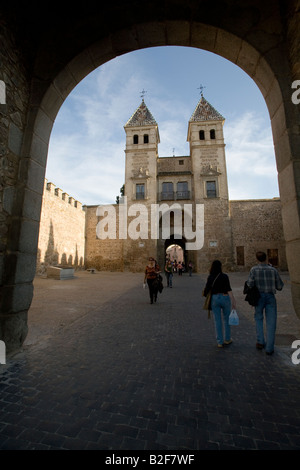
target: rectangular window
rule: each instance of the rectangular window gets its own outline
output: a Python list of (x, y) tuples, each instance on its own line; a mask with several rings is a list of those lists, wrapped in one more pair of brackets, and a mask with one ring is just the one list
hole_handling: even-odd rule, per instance
[(267, 251), (267, 255), (268, 261), (272, 266), (277, 267), (279, 263), (278, 254), (278, 249), (268, 249)]
[(162, 190), (161, 199), (164, 200), (173, 200), (174, 198), (173, 183), (171, 182), (165, 182), (163, 183), (162, 184)]
[(189, 199), (188, 182), (178, 182), (177, 185), (177, 199)]
[(244, 258), (244, 246), (237, 246), (236, 248), (237, 264), (238, 265), (244, 266), (245, 263)]
[(207, 198), (213, 198), (217, 197), (216, 182), (217, 181), (207, 181), (206, 184), (206, 194)]
[(136, 199), (145, 199), (145, 185), (143, 184), (136, 184)]

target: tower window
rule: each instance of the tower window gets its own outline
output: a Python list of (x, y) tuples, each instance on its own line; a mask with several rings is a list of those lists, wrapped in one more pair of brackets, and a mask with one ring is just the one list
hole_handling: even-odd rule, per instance
[(138, 144), (138, 139), (139, 141), (138, 135), (134, 135), (133, 138), (133, 144)]
[(136, 199), (145, 199), (145, 185), (143, 184), (136, 184)]
[(150, 143), (149, 142), (149, 138), (148, 134), (144, 134), (144, 144)]
[(206, 184), (206, 192), (207, 198), (213, 198), (217, 197), (217, 194), (216, 181), (207, 181)]
[(215, 131), (216, 130), (212, 129), (210, 131), (210, 139), (215, 139)]
[(205, 135), (204, 130), (200, 130), (199, 133), (199, 139), (201, 140), (205, 140)]

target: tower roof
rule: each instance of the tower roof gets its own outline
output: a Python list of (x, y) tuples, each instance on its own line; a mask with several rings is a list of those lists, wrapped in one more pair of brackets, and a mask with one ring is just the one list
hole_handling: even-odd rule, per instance
[(142, 102), (127, 122), (124, 127), (128, 127), (129, 126), (133, 127), (140, 126), (154, 125), (157, 126), (157, 124), (154, 118), (144, 102), (144, 100), (142, 100)]
[(202, 96), (196, 107), (190, 119), (190, 123), (192, 121), (197, 121), (195, 122), (201, 121), (220, 120), (224, 121), (224, 117)]

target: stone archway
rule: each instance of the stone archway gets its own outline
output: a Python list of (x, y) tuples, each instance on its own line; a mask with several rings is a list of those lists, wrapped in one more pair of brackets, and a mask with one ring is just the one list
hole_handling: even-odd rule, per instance
[[(1, 293), (0, 336), (5, 342), (9, 353), (22, 345), (27, 333), (27, 314), (33, 295), (32, 283), (35, 271), (40, 212), (49, 140), (53, 123), (62, 104), (71, 90), (89, 73), (99, 66), (118, 55), (146, 47), (170, 45), (197, 47), (220, 55), (242, 68), (256, 83), (265, 99), (270, 115), (277, 164), (288, 265), (292, 283), (292, 294), (296, 312), (300, 317), (300, 269), (298, 261), (300, 257), (299, 184), (299, 108), (291, 102), (291, 86), (299, 70), (299, 15), (294, 1), (287, 1), (285, 7), (267, 0), (263, 5), (257, 0), (248, 1), (246, 5), (237, 7), (235, 2), (229, 1), (221, 2), (191, 1), (188, 6), (184, 0), (177, 0), (175, 12), (171, 2), (149, 1), (144, 9), (137, 10), (133, 0), (114, 3), (113, 10), (108, 4), (100, 13), (97, 9), (90, 15), (87, 11), (69, 12), (65, 24), (62, 15), (56, 17), (55, 5), (45, 22), (41, 41), (36, 45), (34, 28), (28, 33), (20, 26), (24, 21), (22, 15), (34, 15), (29, 6), (12, 16), (5, 10), (8, 18), (2, 36), (7, 54), (3, 59), (7, 74), (11, 73), (23, 86), (22, 103), (18, 105), (19, 118), (12, 114), (4, 133), (4, 138), (7, 154), (15, 162), (16, 170), (9, 181), (9, 166), (3, 170), (5, 177), (1, 192), (3, 204), (2, 220), (4, 225), (1, 235)], [(16, 92), (9, 97), (16, 103), (20, 98)], [(33, 48), (28, 50), (28, 43)]]
[(185, 240), (183, 237), (179, 238), (176, 237), (176, 235), (172, 235), (169, 239), (165, 240), (164, 246), (165, 252), (165, 260), (167, 257), (167, 249), (171, 247), (171, 246), (175, 246), (175, 253), (177, 249), (178, 255), (177, 257), (174, 252), (173, 257), (173, 258), (179, 261), (183, 261), (186, 265), (187, 255), (185, 247)]

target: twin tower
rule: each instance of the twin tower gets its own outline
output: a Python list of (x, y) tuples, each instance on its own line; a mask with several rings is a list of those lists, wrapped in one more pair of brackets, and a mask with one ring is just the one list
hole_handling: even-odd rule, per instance
[(160, 141), (158, 125), (148, 108), (143, 100), (124, 127), (126, 133), (125, 166), (125, 193), (128, 212), (128, 224), (136, 217), (136, 226), (138, 221), (136, 214), (133, 210), (130, 217), (130, 207), (143, 207), (149, 215), (153, 207), (164, 208), (166, 218), (170, 223), (170, 231), (165, 236), (162, 229), (164, 225), (163, 212), (159, 214), (158, 237), (154, 237), (149, 224), (149, 236), (135, 240), (129, 237), (123, 241), (123, 257), (124, 269), (142, 270), (149, 256), (154, 256), (162, 267), (166, 257), (166, 249), (173, 244), (179, 245), (183, 250), (186, 264), (191, 261), (198, 272), (206, 272), (214, 258), (220, 258), (224, 266), (232, 266), (232, 241), (230, 220), (223, 126), (225, 119), (202, 95), (188, 123), (187, 139), (190, 145), (190, 156), (158, 157), (158, 145)]

